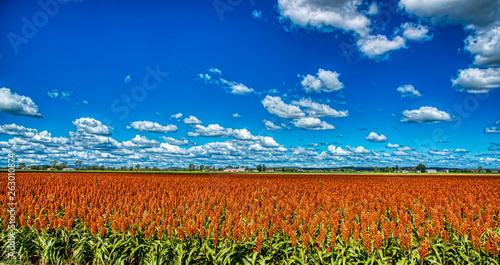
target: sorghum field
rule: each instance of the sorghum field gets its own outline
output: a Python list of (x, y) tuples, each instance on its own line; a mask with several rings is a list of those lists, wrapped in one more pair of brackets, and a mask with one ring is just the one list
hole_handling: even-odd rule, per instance
[[(17, 173), (18, 231), (16, 237), (18, 254), (22, 264), (279, 264), (499, 264), (500, 230), (499, 223), (500, 201), (500, 178), (492, 176), (458, 176), (444, 175), (426, 176), (324, 175), (176, 174), (74, 173)], [(7, 236), (6, 191), (0, 194), (1, 208), (0, 219), (3, 224), (0, 240), (3, 247)], [(6, 172), (0, 186), (6, 187)], [(7, 259), (4, 248), (0, 259)]]

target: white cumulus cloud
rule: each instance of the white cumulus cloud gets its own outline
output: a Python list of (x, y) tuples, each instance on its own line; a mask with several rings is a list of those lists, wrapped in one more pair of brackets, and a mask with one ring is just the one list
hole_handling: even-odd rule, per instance
[(331, 130), (336, 128), (332, 125), (328, 123), (317, 118), (311, 117), (304, 117), (306, 118), (302, 118), (292, 121), (295, 126), (305, 130)]
[(401, 28), (403, 31), (403, 37), (409, 40), (418, 41), (427, 41), (432, 39), (432, 35), (428, 35), (429, 31), (429, 28), (423, 25), (409, 22), (408, 22), (401, 24)]
[(379, 135), (377, 133), (373, 132), (371, 132), (365, 139), (369, 141), (374, 143), (378, 143), (387, 141), (387, 137), (384, 135), (383, 134)]
[(87, 117), (83, 117), (81, 118), (76, 120), (72, 122), (77, 128), (78, 129), (84, 131), (84, 132), (89, 134), (104, 135), (111, 135), (111, 133), (108, 126), (104, 125), (99, 121), (95, 119)]
[(302, 79), (301, 84), (306, 93), (311, 93), (330, 92), (337, 91), (341, 90), (345, 85), (341, 82), (340, 82), (338, 78), (340, 75), (339, 73), (330, 71), (329, 70), (319, 69), (315, 77), (311, 75), (303, 76), (299, 75)]
[(333, 109), (329, 106), (325, 104), (321, 104), (314, 102), (310, 99), (304, 99), (304, 98), (298, 101), (293, 101), (291, 102), (292, 104), (307, 108), (307, 109), (304, 111), (308, 113), (310, 117), (347, 117), (348, 115), (348, 111), (338, 111)]
[(384, 35), (371, 35), (364, 38), (359, 39), (357, 44), (361, 52), (367, 57), (371, 59), (378, 59), (383, 60), (388, 59), (389, 54), (388, 53), (392, 51), (401, 49), (406, 47), (406, 40), (398, 35), (391, 40), (390, 40)]
[(174, 125), (170, 125), (164, 126), (158, 123), (149, 121), (133, 121), (135, 122), (131, 122), (130, 126), (127, 126), (127, 128), (134, 128), (135, 130), (142, 131), (158, 133), (176, 132), (178, 127)]
[(415, 86), (411, 85), (407, 84), (408, 85), (404, 85), (397, 88), (397, 91), (401, 93), (401, 96), (402, 98), (407, 97), (417, 98), (422, 96), (420, 92), (413, 87)]
[(471, 93), (486, 93), (491, 90), (500, 88), (500, 68), (489, 68), (485, 69), (475, 68), (468, 68), (470, 69), (459, 70), (458, 77), (452, 79), (453, 86), (460, 90), (462, 90)]
[(406, 117), (401, 119), (402, 122), (413, 123), (433, 123), (451, 121), (451, 115), (434, 107), (427, 106), (423, 106), (416, 110), (405, 110), (402, 114)]
[(287, 104), (282, 101), (281, 97), (277, 96), (273, 96), (267, 95), (262, 101), (264, 108), (270, 113), (278, 116), (282, 118), (291, 119), (295, 119), (300, 118), (305, 116), (305, 114), (298, 106)]
[(183, 119), (185, 120), (183, 120), (185, 124), (191, 125), (200, 124), (202, 123), (199, 119), (194, 116), (190, 116), (186, 118)]
[(32, 100), (30, 97), (23, 96), (16, 93), (12, 93), (10, 89), (4, 87), (0, 89), (0, 111), (12, 114), (17, 116), (20, 115), (40, 118), (38, 117), (43, 117), (39, 112), (38, 107)]

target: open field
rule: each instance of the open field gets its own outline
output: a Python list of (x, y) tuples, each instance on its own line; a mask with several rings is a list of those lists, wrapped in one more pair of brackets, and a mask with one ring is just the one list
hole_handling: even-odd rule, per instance
[[(351, 264), (360, 263), (387, 264), (499, 264), (500, 238), (500, 177), (492, 175), (418, 175), (406, 176), (391, 175), (237, 174), (190, 174), (76, 173), (16, 173), (16, 186), (18, 230), (16, 236), (17, 250), (22, 263), (59, 264), (114, 264), (118, 263), (131, 264), (224, 264)], [(3, 247), (7, 236), (7, 193), (0, 193), (0, 218), (3, 225), (0, 240)], [(1, 185), (6, 187), (6, 174), (2, 173)], [(5, 259), (4, 248), (0, 259)]]

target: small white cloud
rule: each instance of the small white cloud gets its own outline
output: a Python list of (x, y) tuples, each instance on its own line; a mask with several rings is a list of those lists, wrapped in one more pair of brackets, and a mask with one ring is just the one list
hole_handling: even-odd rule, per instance
[(226, 92), (237, 95), (245, 95), (250, 94), (256, 92), (251, 88), (249, 88), (245, 85), (244, 84), (231, 81), (228, 81), (222, 78), (220, 78), (220, 83)]
[(127, 84), (131, 82), (131, 77), (132, 76), (128, 75), (124, 78), (124, 83)]
[(220, 77), (223, 73), (217, 68), (212, 67), (208, 69), (208, 71), (217, 75), (215, 78), (207, 73), (203, 74), (198, 74), (198, 77), (206, 83), (218, 85), (224, 89), (226, 93), (238, 95), (246, 95), (250, 94), (255, 93), (255, 90), (244, 85), (244, 84), (232, 81), (229, 81), (225, 79)]
[(246, 128), (242, 129), (235, 129), (232, 134), (233, 138), (240, 140), (253, 140), (258, 139), (249, 132)]
[(189, 117), (184, 119), (184, 123), (188, 125), (202, 124), (200, 123), (202, 123), (199, 119), (194, 116), (189, 116)]
[(232, 117), (237, 118), (241, 117), (238, 113), (234, 113), (233, 115), (232, 113)]
[(403, 98), (408, 97), (415, 98), (420, 97), (422, 96), (420, 92), (414, 88), (414, 86), (407, 84), (408, 85), (404, 85), (397, 88), (397, 91), (401, 93), (401, 97)]
[(400, 147), (396, 150), (399, 151), (411, 151), (415, 149), (405, 146), (404, 147)]
[(222, 75), (221, 69), (220, 71), (219, 69), (214, 67), (210, 67), (208, 70), (209, 72), (214, 73), (220, 75)]
[(159, 133), (176, 132), (177, 130), (177, 126), (173, 125), (169, 125), (165, 126), (159, 124), (159, 123), (148, 121), (133, 121), (130, 126), (127, 126), (128, 129), (133, 128), (136, 130), (149, 132)]
[(161, 138), (165, 140), (168, 144), (172, 145), (176, 145), (181, 146), (190, 144), (188, 140), (183, 138), (179, 139), (174, 139), (176, 138), (162, 136)]
[(367, 14), (372, 15), (374, 15), (378, 13), (379, 11), (379, 9), (376, 3), (375, 2), (371, 2), (373, 3), (369, 6), (369, 10), (368, 8)]
[(88, 104), (88, 100), (83, 100), (82, 103), (84, 104)]
[(320, 119), (312, 117), (304, 117), (306, 118), (301, 118), (293, 121), (293, 124), (297, 127), (306, 130), (331, 130), (336, 128), (332, 125), (320, 120)]
[(412, 22), (406, 22), (401, 25), (401, 29), (403, 30), (403, 37), (409, 40), (417, 41), (424, 42), (422, 41), (427, 41), (432, 39), (432, 35), (428, 35), (429, 31), (429, 28), (420, 24), (410, 23)]
[(405, 110), (402, 114), (406, 117), (401, 119), (402, 122), (413, 123), (433, 123), (451, 121), (451, 117), (447, 112), (441, 111), (434, 107), (424, 106), (417, 110)]
[(184, 115), (182, 113), (179, 113), (171, 115), (171, 119), (172, 118), (178, 119), (182, 117)]
[(446, 156), (450, 154), (450, 151), (446, 149), (442, 151), (429, 150), (428, 153), (432, 155)]
[(272, 122), (267, 120), (262, 121), (265, 123), (265, 127), (269, 130), (278, 130), (284, 128), (278, 125), (276, 125)]
[(409, 154), (402, 151), (396, 151), (395, 150), (394, 155), (399, 156), (409, 156)]
[(367, 154), (371, 152), (362, 146), (359, 146), (355, 148), (353, 147), (346, 146), (350, 151), (356, 154)]
[(369, 141), (374, 143), (378, 143), (387, 141), (387, 137), (384, 135), (383, 134), (379, 135), (377, 133), (373, 132), (371, 132), (365, 139)]
[(304, 111), (306, 112), (312, 117), (347, 117), (348, 115), (348, 111), (338, 111), (333, 109), (329, 106), (324, 104), (321, 104), (314, 102), (310, 99), (304, 99), (304, 98), (299, 101), (293, 101), (291, 102), (292, 104), (308, 108)]
[(394, 144), (388, 143), (386, 145), (387, 148), (397, 148), (402, 147), (398, 144)]
[(276, 96), (271, 96), (267, 95), (262, 101), (264, 108), (270, 113), (278, 116), (282, 118), (290, 119), (294, 119), (304, 117), (305, 113), (297, 106), (284, 103), (281, 98), (282, 97)]
[(95, 119), (86, 117), (82, 117), (82, 118), (76, 120), (72, 122), (77, 128), (79, 130), (81, 130), (85, 132), (85, 133), (99, 135), (111, 135), (111, 133), (108, 126), (104, 125), (99, 121)]
[(453, 152), (458, 153), (465, 153), (469, 152), (465, 149), (458, 148), (454, 150), (453, 151)]
[(470, 69), (459, 70), (458, 77), (451, 80), (453, 85), (453, 86), (462, 91), (465, 91), (471, 93), (486, 93), (494, 89), (500, 88), (500, 68), (489, 68), (485, 69), (473, 68), (468, 68)]
[(218, 124), (211, 124), (206, 127), (205, 127), (201, 125), (197, 124), (192, 126), (195, 131), (196, 132), (192, 132), (188, 133), (188, 136), (195, 137), (201, 136), (206, 137), (229, 137), (233, 135), (233, 130), (229, 128), (226, 129)]
[(371, 35), (364, 38), (359, 39), (357, 43), (360, 50), (365, 56), (371, 59), (377, 59), (384, 60), (389, 58), (389, 52), (396, 50), (403, 49), (401, 48), (406, 48), (406, 40), (399, 36), (394, 37), (393, 40), (389, 40), (385, 35)]
[(306, 93), (311, 93), (330, 92), (337, 91), (341, 90), (345, 85), (341, 82), (340, 82), (338, 78), (340, 75), (339, 73), (326, 70), (320, 68), (315, 76), (310, 75), (304, 76), (299, 75), (302, 79), (301, 83), (302, 87)]
[(256, 10), (255, 9), (252, 13), (253, 18), (261, 20), (259, 19), (262, 19), (262, 11)]
[(60, 95), (61, 100), (62, 99), (69, 100), (69, 97), (74, 93), (71, 91), (62, 91)]
[(500, 128), (498, 127), (488, 127), (484, 129), (484, 133), (487, 134), (491, 134), (500, 133)]
[(12, 93), (10, 89), (4, 87), (0, 89), (0, 111), (12, 114), (17, 116), (20, 115), (40, 118), (42, 115), (38, 111), (38, 106), (28, 97), (20, 95), (16, 93)]
[(59, 95), (59, 91), (57, 89), (53, 89), (52, 91), (47, 92), (49, 97), (52, 98), (57, 98)]

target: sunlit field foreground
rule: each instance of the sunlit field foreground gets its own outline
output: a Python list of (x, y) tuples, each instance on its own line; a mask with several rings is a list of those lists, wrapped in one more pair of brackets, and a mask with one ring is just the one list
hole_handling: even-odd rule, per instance
[[(23, 264), (264, 264), (489, 264), (499, 264), (500, 234), (499, 220), (500, 204), (500, 178), (471, 176), (387, 176), (292, 175), (206, 174), (200, 175), (97, 173), (18, 173), (16, 187), (18, 228), (16, 236), (16, 249)], [(5, 243), (7, 236), (7, 193), (0, 192), (2, 230), (0, 236), (2, 247), (2, 259), (6, 259)], [(6, 173), (0, 185), (6, 188)]]

